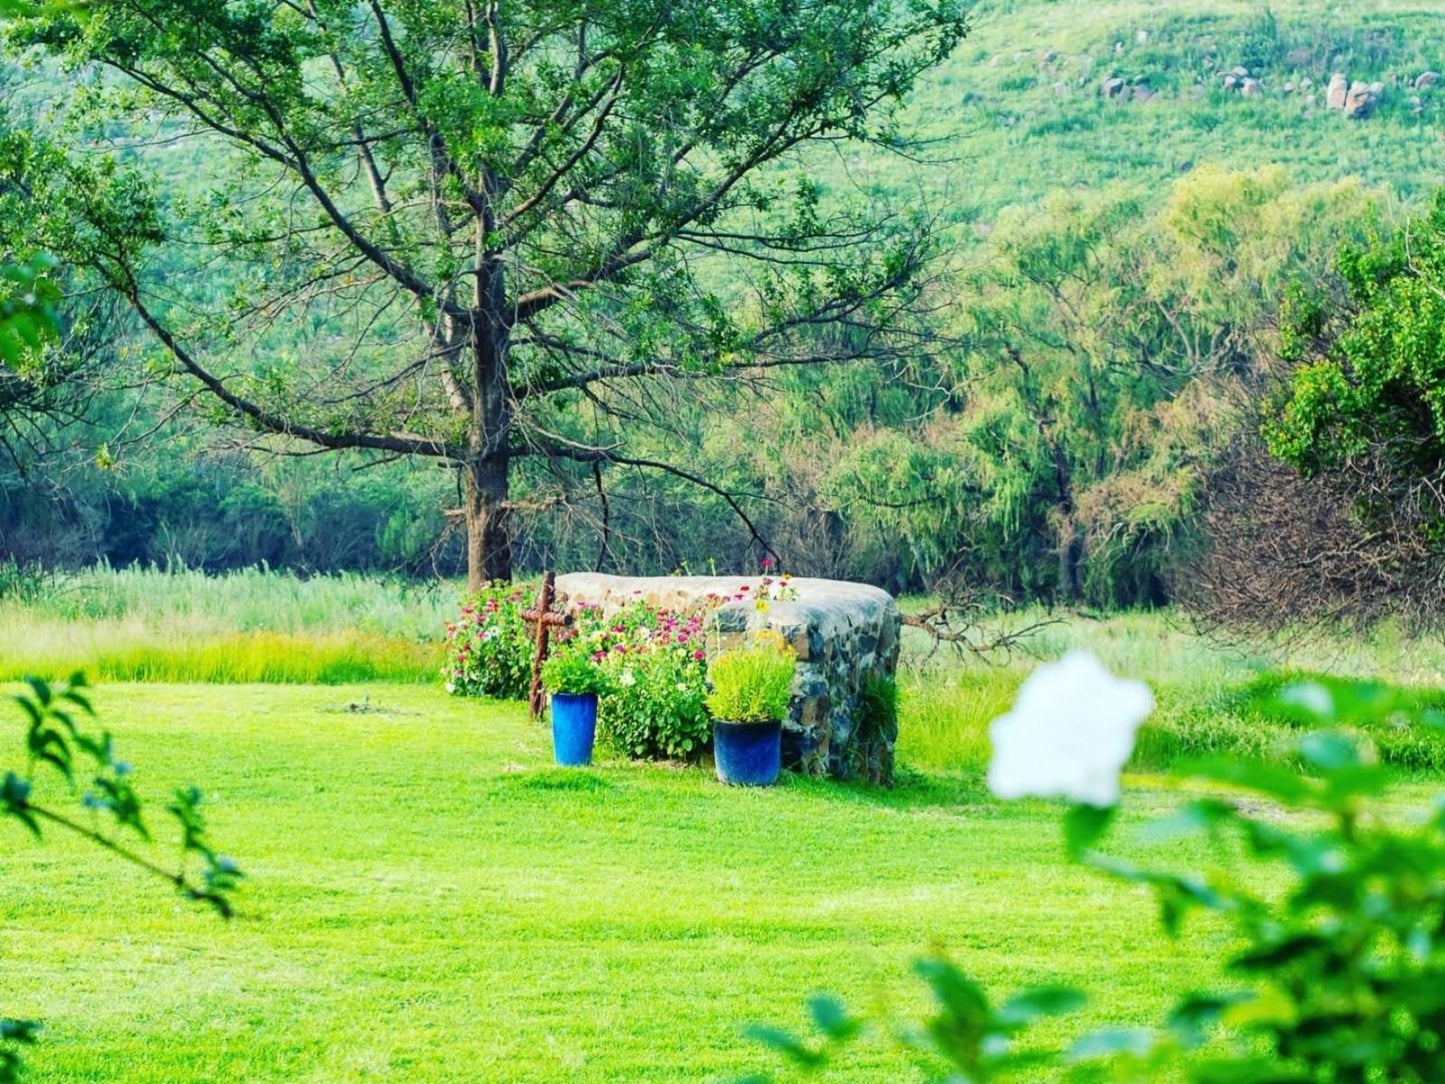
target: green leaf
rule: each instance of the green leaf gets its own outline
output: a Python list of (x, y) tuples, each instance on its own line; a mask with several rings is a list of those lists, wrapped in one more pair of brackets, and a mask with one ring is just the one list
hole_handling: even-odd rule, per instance
[(1310, 954), (1329, 949), (1330, 940), (1321, 934), (1305, 933), (1288, 937), (1273, 943), (1267, 943), (1231, 958), (1229, 962), (1230, 969), (1249, 973), (1270, 971)]
[(1105, 833), (1115, 817), (1116, 807), (1099, 807), (1084, 803), (1078, 803), (1071, 806), (1064, 815), (1063, 826), (1066, 844), (1071, 855), (1077, 856), (1092, 847)]
[(1262, 762), (1221, 758), (1190, 763), (1176, 769), (1176, 773), (1187, 777), (1204, 779), (1258, 792), (1273, 798), (1287, 805), (1295, 805), (1303, 802), (1313, 794), (1310, 785), (1295, 772), (1283, 767)]
[(1126, 1055), (1137, 1057), (1145, 1057), (1153, 1050), (1156, 1039), (1151, 1033), (1144, 1029), (1102, 1028), (1084, 1035), (1071, 1046), (1066, 1055), (1066, 1060), (1073, 1062)]
[(1076, 988), (1059, 985), (1047, 985), (1030, 989), (1006, 1001), (996, 1012), (995, 1021), (1009, 1031), (1021, 1029), (1044, 1017), (1060, 1015), (1077, 1010), (1085, 1004), (1086, 996)]
[(1226, 1010), (1251, 996), (1245, 992), (1226, 995), (1189, 995), (1180, 1000), (1170, 1012), (1167, 1023), (1170, 1031), (1180, 1043), (1186, 1047), (1201, 1046), (1208, 1038), (1208, 1031), (1217, 1025)]
[(1299, 749), (1302, 757), (1309, 766), (1330, 772), (1359, 767), (1362, 763), (1360, 749), (1356, 741), (1341, 733), (1333, 731), (1318, 731), (1306, 735), (1299, 741)]
[(786, 1030), (768, 1025), (750, 1025), (744, 1032), (745, 1037), (762, 1044), (782, 1054), (798, 1065), (805, 1068), (815, 1068), (825, 1064), (826, 1058), (823, 1054), (808, 1047)]
[(939, 1004), (952, 1016), (980, 1020), (987, 1019), (989, 1007), (987, 1000), (980, 986), (968, 978), (948, 960), (939, 955), (915, 962), (914, 969), (930, 986)]
[(862, 1023), (848, 1014), (841, 1000), (830, 995), (819, 994), (809, 998), (807, 1004), (811, 1015), (818, 1029), (830, 1039), (836, 1041), (844, 1041), (853, 1037), (861, 1030)]
[(52, 700), (52, 690), (48, 683), (38, 677), (26, 676), (23, 680), (33, 691), (36, 701), (41, 708), (47, 708)]

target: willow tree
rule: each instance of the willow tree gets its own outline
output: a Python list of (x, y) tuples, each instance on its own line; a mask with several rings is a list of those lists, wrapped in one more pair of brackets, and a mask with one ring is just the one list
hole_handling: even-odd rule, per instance
[[(196, 401), (210, 397), (214, 415), (284, 449), (356, 450), (374, 457), (427, 457), (455, 465), (462, 480), (471, 582), (511, 575), (511, 489), (519, 456), (654, 471), (712, 486), (703, 471), (588, 436), (577, 409), (621, 411), (645, 426), (656, 386), (728, 379), (766, 368), (875, 359), (896, 351), (929, 256), (922, 225), (883, 208), (834, 205), (808, 177), (808, 165), (845, 141), (907, 147), (894, 113), (918, 76), (947, 57), (966, 31), (963, 0), (625, 0), (100, 0), (79, 9), (48, 9), (10, 28), (11, 49), (40, 49), (64, 59), (77, 79), (68, 132), (101, 132), (140, 176), (99, 186), (116, 198), (79, 200), (81, 246), (61, 253), (127, 299), (155, 348), (149, 364)], [(74, 137), (64, 164), (7, 179), (38, 203), (92, 168), (97, 141)]]

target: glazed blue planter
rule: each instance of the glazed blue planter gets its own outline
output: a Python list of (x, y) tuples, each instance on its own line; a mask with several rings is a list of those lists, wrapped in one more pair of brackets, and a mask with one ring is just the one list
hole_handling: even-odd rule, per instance
[(781, 764), (781, 723), (746, 724), (721, 721), (714, 721), (714, 751), (717, 776), (725, 784), (746, 786), (770, 786), (777, 780)]
[(554, 693), (551, 697), (551, 716), (555, 762), (562, 766), (587, 766), (591, 764), (595, 738), (597, 711), (597, 697), (595, 693), (579, 694)]

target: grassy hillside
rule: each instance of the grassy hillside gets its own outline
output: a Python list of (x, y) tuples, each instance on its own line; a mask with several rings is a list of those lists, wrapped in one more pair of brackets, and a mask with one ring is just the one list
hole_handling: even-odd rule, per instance
[[(924, 189), (935, 213), (984, 233), (1000, 207), (1033, 200), (1056, 188), (1126, 182), (1158, 187), (1185, 170), (1208, 163), (1236, 169), (1283, 163), (1301, 180), (1328, 180), (1353, 173), (1413, 201), (1439, 182), (1445, 131), (1445, 84), (1416, 92), (1411, 83), (1423, 70), (1445, 70), (1445, 26), (1438, 4), (1407, 0), (1351, 5), (1289, 0), (1265, 8), (1243, 0), (1203, 0), (1095, 2), (1091, 0), (987, 0), (978, 8), (975, 30), (948, 64), (918, 88), (911, 115), (919, 132), (946, 141), (929, 152), (946, 165), (911, 166), (856, 153), (830, 166), (837, 186), (865, 176), (896, 191)], [(1372, 117), (1355, 121), (1324, 107), (1324, 89), (1334, 71), (1365, 83), (1384, 82), (1386, 91)], [(1261, 81), (1261, 93), (1247, 97), (1225, 88), (1219, 75), (1243, 65)], [(1122, 93), (1106, 99), (1101, 86), (1111, 76), (1125, 81)]]

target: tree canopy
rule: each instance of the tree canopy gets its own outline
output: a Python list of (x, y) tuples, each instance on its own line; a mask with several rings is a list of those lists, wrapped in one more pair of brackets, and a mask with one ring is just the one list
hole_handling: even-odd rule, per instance
[[(45, 248), (125, 300), (151, 340), (146, 363), (184, 399), (209, 401), (214, 417), (275, 445), (440, 460), (460, 471), (472, 581), (510, 574), (513, 472), (582, 464), (601, 490), (606, 469), (657, 471), (720, 490), (675, 457), (628, 454), (633, 432), (666, 427), (690, 388), (784, 367), (891, 358), (916, 346), (918, 326), (908, 320), (931, 260), (927, 223), (862, 197), (845, 203), (828, 198), (799, 166), (847, 140), (904, 148), (894, 111), (920, 73), (945, 58), (967, 30), (964, 6), (954, 0), (778, 0), (697, 5), (648, 0), (554, 3), (386, 0), (218, 5), (191, 0), (109, 0), (82, 10), (48, 10), (9, 27), (11, 46), (39, 48), (63, 59), (82, 79), (60, 146), (12, 134), (0, 177), (13, 207), (44, 208), (12, 219), (7, 239)], [(160, 143), (198, 146), (217, 181), (192, 191), (167, 190), (120, 152), (96, 159), (97, 133), (119, 151)]]

